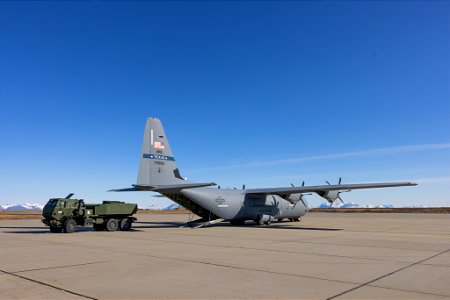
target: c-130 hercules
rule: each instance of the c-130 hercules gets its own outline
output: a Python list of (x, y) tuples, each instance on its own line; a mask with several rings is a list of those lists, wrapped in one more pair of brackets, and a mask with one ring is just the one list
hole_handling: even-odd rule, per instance
[(276, 220), (288, 219), (292, 221), (297, 221), (308, 212), (307, 202), (303, 199), (303, 194), (314, 192), (324, 198), (331, 204), (338, 198), (341, 202), (340, 193), (356, 189), (366, 189), (408, 186), (413, 186), (417, 183), (406, 182), (386, 183), (342, 184), (340, 179), (338, 185), (326, 185), (290, 187), (248, 189), (244, 186), (242, 190), (231, 189), (211, 188), (216, 183), (197, 183), (186, 180), (181, 176), (178, 169), (167, 138), (160, 120), (156, 118), (148, 118), (146, 123), (140, 163), (137, 181), (131, 188), (115, 189), (110, 191), (148, 191), (157, 192), (168, 198), (201, 217), (197, 222), (197, 227), (204, 226), (224, 221), (228, 221), (233, 225), (243, 224), (246, 220), (253, 220), (257, 223), (267, 225)]

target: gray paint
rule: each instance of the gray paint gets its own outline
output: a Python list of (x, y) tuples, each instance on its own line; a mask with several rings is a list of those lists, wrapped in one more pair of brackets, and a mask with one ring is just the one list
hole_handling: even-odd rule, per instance
[(255, 220), (267, 220), (288, 218), (297, 219), (305, 215), (308, 209), (302, 193), (314, 192), (326, 199), (331, 203), (338, 199), (339, 191), (345, 190), (407, 186), (417, 185), (409, 182), (385, 183), (350, 184), (343, 184), (331, 185), (267, 188), (257, 189), (222, 189), (209, 187), (216, 183), (196, 183), (182, 179), (177, 168), (175, 160), (166, 135), (160, 120), (156, 118), (148, 118), (146, 123), (137, 182), (132, 188), (118, 189), (112, 191), (151, 191), (158, 192), (207, 220), (222, 219), (232, 221)]

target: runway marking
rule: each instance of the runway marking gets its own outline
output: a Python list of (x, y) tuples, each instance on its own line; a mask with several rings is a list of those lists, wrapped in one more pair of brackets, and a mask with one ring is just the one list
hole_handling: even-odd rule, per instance
[(86, 295), (75, 292), (56, 286), (37, 280), (30, 278), (17, 274), (16, 274), (2, 270), (0, 270), (0, 272), (22, 279), (41, 285), (45, 286), (61, 291), (87, 299), (98, 300), (98, 298), (91, 297)]
[[(329, 300), (334, 299), (348, 293), (368, 285), (372, 286), (371, 284), (379, 280), (387, 277), (397, 273), (411, 267), (419, 264), (436, 257), (445, 253), (450, 252), (450, 249), (446, 249), (448, 250), (443, 251), (432, 256), (408, 265), (399, 269), (398, 269), (369, 281), (358, 286), (348, 290), (340, 293), (326, 299)], [(425, 292), (421, 292), (419, 293), (423, 293)], [(439, 295), (442, 296), (444, 295)]]

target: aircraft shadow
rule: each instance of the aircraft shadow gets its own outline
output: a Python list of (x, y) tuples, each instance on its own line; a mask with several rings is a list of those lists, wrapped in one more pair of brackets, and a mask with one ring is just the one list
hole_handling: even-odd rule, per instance
[[(187, 223), (183, 222), (137, 222), (133, 223), (133, 229), (146, 228), (177, 228)], [(144, 225), (139, 225), (141, 224), (146, 224)]]
[(291, 227), (276, 225), (270, 225), (265, 228), (272, 229), (278, 229), (297, 230), (301, 230), (320, 231), (341, 231), (344, 229), (338, 228), (331, 228), (313, 227)]
[[(223, 222), (205, 227), (227, 227), (250, 228), (262, 228), (275, 229), (298, 230), (323, 231), (340, 231), (344, 229), (338, 228), (334, 228), (312, 227), (294, 227), (283, 225), (276, 224), (272, 224), (268, 226), (258, 225), (250, 222), (240, 225), (232, 225), (227, 222)], [(149, 224), (147, 225), (133, 225), (133, 229), (169, 228), (178, 228), (187, 224), (183, 222), (137, 222), (134, 224)], [(184, 228), (190, 228), (188, 225)]]

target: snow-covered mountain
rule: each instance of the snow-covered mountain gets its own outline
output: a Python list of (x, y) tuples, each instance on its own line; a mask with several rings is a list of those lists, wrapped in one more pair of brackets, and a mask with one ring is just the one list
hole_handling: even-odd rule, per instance
[(164, 208), (163, 210), (175, 210), (183, 207), (178, 204), (174, 203)]
[[(42, 210), (44, 206), (45, 205), (37, 204), (23, 203), (25, 204), (4, 204), (0, 205), (0, 210)], [(173, 210), (177, 209), (183, 207), (175, 203), (174, 203), (167, 206), (153, 205), (147, 206), (149, 207), (144, 207), (144, 209), (155, 210)]]
[(182, 208), (183, 207), (175, 203), (172, 204), (168, 205), (169, 206), (152, 205), (145, 207), (142, 209), (155, 210), (174, 210), (180, 208)]
[(0, 210), (39, 210), (43, 209), (44, 205), (39, 204), (35, 204), (25, 203), (23, 204), (8, 204), (0, 205)]
[[(333, 208), (394, 208), (394, 205), (388, 204), (379, 205), (375, 205), (369, 204), (364, 206), (356, 203), (350, 202), (345, 204), (339, 203), (333, 204)], [(330, 208), (330, 207), (329, 203), (323, 203), (319, 205), (318, 208)]]

